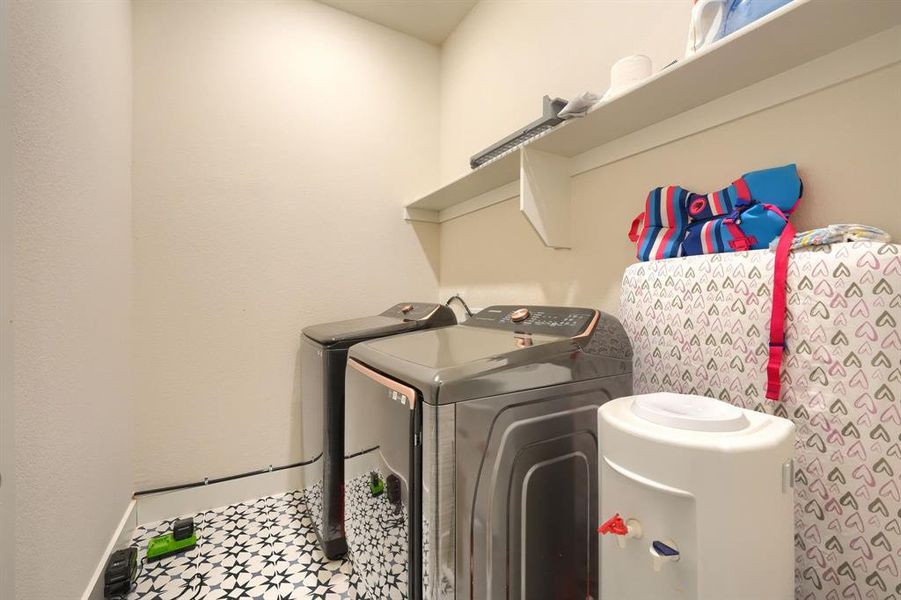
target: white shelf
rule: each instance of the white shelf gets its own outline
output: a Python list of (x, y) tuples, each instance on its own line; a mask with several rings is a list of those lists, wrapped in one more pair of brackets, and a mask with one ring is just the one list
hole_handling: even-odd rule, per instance
[(405, 208), (431, 211), (439, 211), (448, 208), (461, 202), (519, 179), (520, 173), (520, 150), (517, 149), (487, 165), (464, 175), (450, 183), (422, 197), (410, 204)]
[[(901, 24), (901, 0), (797, 0), (736, 33), (654, 75), (632, 90), (597, 106), (586, 117), (567, 122), (526, 145), (522, 149), (571, 158), (780, 74), (883, 31)], [(526, 177), (523, 151), (518, 149), (504, 157), (473, 171), (405, 206), (405, 219), (441, 222), (462, 213), (453, 207), (482, 196), (498, 201), (506, 194), (492, 193), (496, 189)], [(561, 220), (547, 214), (555, 206), (568, 213), (568, 198), (539, 199), (548, 221), (556, 223)], [(563, 247), (567, 244), (552, 243), (541, 233), (543, 224), (531, 222), (548, 246)], [(536, 188), (521, 180), (522, 189)], [(556, 184), (551, 187), (558, 191), (567, 187)], [(554, 167), (557, 171), (566, 168), (558, 164)], [(534, 207), (534, 196), (528, 203)]]
[(599, 106), (583, 119), (569, 122), (534, 142), (536, 148), (570, 157), (779, 74), (901, 23), (901, 2), (894, 0), (809, 0), (791, 4), (646, 80), (638, 87)]

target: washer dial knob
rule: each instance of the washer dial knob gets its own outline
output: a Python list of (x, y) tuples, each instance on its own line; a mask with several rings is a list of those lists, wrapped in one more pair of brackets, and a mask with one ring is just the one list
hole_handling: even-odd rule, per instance
[(522, 322), (529, 318), (530, 314), (529, 310), (526, 308), (520, 308), (513, 311), (510, 316), (512, 321), (516, 323)]

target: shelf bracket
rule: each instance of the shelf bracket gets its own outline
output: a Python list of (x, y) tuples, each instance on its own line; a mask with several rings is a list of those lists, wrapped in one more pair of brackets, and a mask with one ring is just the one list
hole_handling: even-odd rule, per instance
[(521, 152), (520, 193), (520, 210), (547, 247), (560, 249), (571, 249), (571, 178), (568, 158), (558, 155), (526, 147)]

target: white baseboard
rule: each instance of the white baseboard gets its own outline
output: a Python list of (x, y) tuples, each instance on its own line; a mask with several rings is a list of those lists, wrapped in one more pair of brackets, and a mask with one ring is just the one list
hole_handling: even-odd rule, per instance
[(106, 564), (111, 554), (117, 549), (125, 546), (130, 541), (137, 526), (136, 500), (131, 500), (128, 504), (121, 520), (102, 556), (86, 589), (82, 596), (82, 600), (103, 600), (104, 596), (103, 592), (104, 582), (103, 577)]
[(266, 496), (279, 494), (303, 488), (312, 473), (311, 469), (319, 467), (318, 461), (310, 465), (255, 475), (240, 479), (198, 487), (137, 497), (137, 523), (141, 525), (166, 519), (198, 513), (209, 509)]

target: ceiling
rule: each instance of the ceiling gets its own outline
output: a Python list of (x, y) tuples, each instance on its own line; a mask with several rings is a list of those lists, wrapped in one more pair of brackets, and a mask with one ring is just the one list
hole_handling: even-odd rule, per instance
[(478, 0), (319, 0), (325, 4), (420, 39), (433, 44), (440, 45), (461, 21)]

